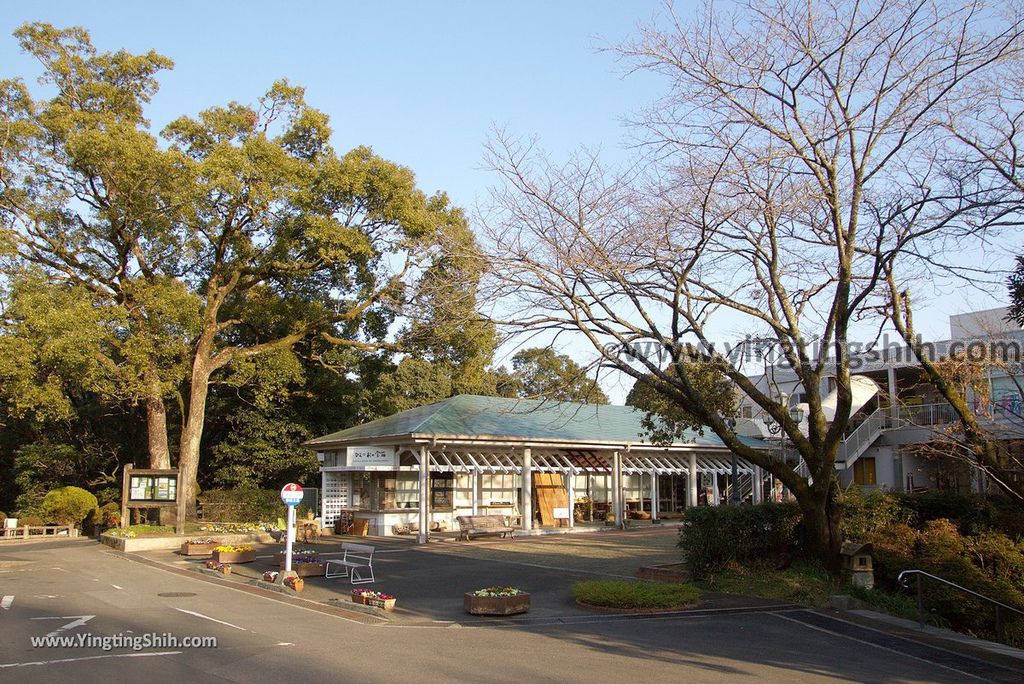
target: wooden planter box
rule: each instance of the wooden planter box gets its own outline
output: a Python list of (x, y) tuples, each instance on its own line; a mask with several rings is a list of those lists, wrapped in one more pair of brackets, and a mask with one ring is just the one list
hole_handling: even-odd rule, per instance
[(389, 611), (395, 610), (396, 599), (384, 599), (373, 597), (366, 599), (366, 604), (372, 606), (384, 609), (384, 610)]
[[(276, 552), (273, 557), (273, 563), (280, 566), (283, 566), (287, 555), (283, 552)], [(320, 562), (319, 553), (310, 559), (314, 562)], [(293, 554), (293, 565), (297, 564), (296, 559)]]
[(185, 556), (206, 556), (211, 554), (214, 547), (220, 545), (216, 543), (202, 544), (194, 544), (186, 542), (181, 545), (179, 553)]
[[(326, 563), (322, 562), (314, 562), (312, 563), (293, 563), (292, 569), (298, 577), (310, 577), (325, 576), (326, 572)], [(280, 567), (284, 568), (283, 561)]]
[(476, 596), (472, 593), (466, 592), (464, 596), (464, 608), (466, 612), (475, 615), (506, 616), (528, 612), (530, 608), (530, 594), (526, 593), (513, 596)]
[(223, 552), (213, 551), (213, 560), (220, 563), (236, 564), (237, 563), (249, 563), (254, 561), (256, 553), (254, 548), (253, 550), (241, 552)]

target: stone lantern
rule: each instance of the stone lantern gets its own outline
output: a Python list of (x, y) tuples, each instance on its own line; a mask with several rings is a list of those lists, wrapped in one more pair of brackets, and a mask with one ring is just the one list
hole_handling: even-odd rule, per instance
[(841, 547), (844, 569), (849, 573), (852, 585), (872, 590), (874, 583), (872, 545), (855, 542), (844, 542)]

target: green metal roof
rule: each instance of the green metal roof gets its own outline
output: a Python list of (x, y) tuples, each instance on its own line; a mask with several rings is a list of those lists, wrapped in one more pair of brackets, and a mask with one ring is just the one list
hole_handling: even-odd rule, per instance
[[(498, 438), (511, 440), (560, 442), (642, 444), (649, 443), (641, 422), (644, 412), (628, 406), (600, 405), (465, 395), (459, 395), (439, 402), (405, 411), (311, 440), (305, 444), (311, 447), (413, 436), (443, 438)], [(703, 436), (690, 430), (675, 446), (696, 446), (726, 448), (721, 440), (708, 430)], [(760, 439), (740, 438), (753, 447), (766, 446)]]

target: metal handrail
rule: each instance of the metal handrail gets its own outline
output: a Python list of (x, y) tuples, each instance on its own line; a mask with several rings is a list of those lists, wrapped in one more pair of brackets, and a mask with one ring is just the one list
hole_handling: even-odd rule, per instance
[(909, 575), (917, 575), (916, 589), (919, 626), (923, 628), (922, 576), (943, 583), (960, 591), (974, 596), (995, 605), (996, 628), (997, 638), (1002, 642), (1004, 638), (1001, 609), (1006, 609), (1024, 616), (1024, 610), (1013, 607), (933, 574), (917, 569), (911, 569), (900, 572), (897, 578), (898, 583), (905, 588), (909, 588), (908, 583)]

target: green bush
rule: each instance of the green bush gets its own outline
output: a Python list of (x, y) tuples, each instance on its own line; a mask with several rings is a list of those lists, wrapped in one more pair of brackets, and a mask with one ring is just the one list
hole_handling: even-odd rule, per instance
[(867, 493), (859, 487), (853, 486), (842, 492), (839, 502), (841, 514), (841, 530), (844, 539), (863, 540), (875, 530), (909, 522), (913, 516), (913, 512), (903, 506), (900, 499), (894, 493), (884, 490), (875, 490)]
[(98, 508), (98, 502), (94, 495), (78, 487), (69, 486), (52, 490), (44, 496), (41, 506), (41, 511), (45, 517), (59, 524), (76, 526), (82, 523), (91, 512)]
[(741, 562), (766, 559), (777, 556), (793, 546), (796, 540), (795, 529), (800, 519), (800, 511), (793, 502), (770, 503), (753, 506), (710, 506), (692, 507), (685, 511), (680, 533), (679, 544), (695, 578), (700, 578), (732, 561)]
[(111, 502), (100, 507), (102, 518), (101, 524), (104, 528), (117, 527), (121, 524), (121, 511), (120, 506), (116, 503)]
[(695, 586), (688, 584), (645, 582), (624, 580), (590, 580), (576, 583), (572, 587), (572, 593), (577, 601), (589, 605), (622, 609), (659, 609), (676, 608), (695, 603), (700, 595), (700, 590)]
[(228, 522), (251, 522), (265, 520), (274, 520), (285, 514), (285, 505), (281, 502), (279, 491), (247, 488), (239, 488), (230, 490), (208, 490), (198, 497), (202, 505), (203, 519), (207, 521)]
[(41, 526), (45, 524), (43, 518), (36, 514), (32, 513), (27, 513), (16, 516), (18, 519), (18, 526)]

